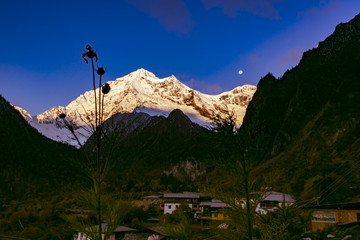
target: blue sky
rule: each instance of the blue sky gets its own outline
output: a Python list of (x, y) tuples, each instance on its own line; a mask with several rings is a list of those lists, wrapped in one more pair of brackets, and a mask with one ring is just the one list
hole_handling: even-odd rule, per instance
[[(354, 0), (122, 0), (86, 1), (14, 0), (10, 1), (0, 0), (0, 94), (13, 104), (23, 107), (33, 115), (41, 113), (54, 106), (65, 106), (83, 92), (91, 89), (91, 70), (81, 57), (86, 44), (90, 44), (98, 51), (99, 63), (108, 69), (104, 80), (113, 80), (140, 68), (145, 68), (159, 77), (175, 75), (180, 81), (195, 89), (212, 95), (245, 84), (257, 84), (261, 77), (270, 72), (279, 78), (286, 70), (295, 66), (299, 61), (303, 52), (316, 46), (334, 31), (336, 25), (341, 22), (347, 22), (360, 12), (360, 0)], [(239, 70), (244, 74), (238, 75)]]

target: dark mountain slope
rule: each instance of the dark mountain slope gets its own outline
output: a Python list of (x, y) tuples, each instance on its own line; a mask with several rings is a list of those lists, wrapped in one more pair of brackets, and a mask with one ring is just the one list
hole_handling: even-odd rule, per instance
[(248, 107), (243, 126), (242, 131), (249, 127), (253, 121), (258, 122), (266, 140), (261, 147), (261, 156), (257, 161), (259, 166), (258, 171), (265, 172), (281, 171), (283, 176), (279, 183), (285, 184), (285, 188), (293, 192), (299, 197), (306, 198), (324, 192), (330, 184), (337, 181), (326, 194), (320, 194), (323, 201), (337, 201), (356, 197), (360, 193), (357, 185), (360, 181), (358, 172), (360, 168), (360, 140), (360, 14), (348, 23), (338, 25), (334, 33), (323, 42), (320, 42), (318, 48), (305, 52), (298, 66), (286, 72), (279, 80), (269, 74), (259, 82), (258, 89)]
[[(156, 116), (150, 116), (144, 113), (116, 114), (105, 123), (113, 132), (116, 137), (116, 145), (112, 155), (114, 161), (114, 165), (109, 175), (112, 191), (135, 192), (139, 194), (143, 191), (190, 191), (195, 189), (196, 185), (193, 181), (198, 176), (204, 173), (206, 169), (204, 162), (208, 162), (213, 157), (218, 141), (212, 132), (194, 123), (180, 110), (173, 110), (168, 117)], [(92, 141), (89, 141), (85, 144), (88, 146)]]
[(76, 183), (79, 169), (74, 158), (78, 156), (75, 148), (50, 140), (40, 134), (28, 124), (18, 112), (0, 95), (0, 192), (0, 204), (14, 199), (20, 200), (36, 196), (41, 193), (48, 193), (55, 190), (61, 190), (70, 187), (70, 183)]
[[(169, 114), (168, 118), (162, 117), (143, 117), (143, 122), (133, 129), (131, 133), (127, 135), (126, 139), (120, 138), (117, 154), (122, 166), (127, 168), (134, 167), (134, 169), (146, 169), (157, 172), (172, 167), (178, 162), (183, 161), (200, 158), (206, 151), (206, 141), (201, 137), (209, 131), (194, 123), (180, 110), (174, 110)], [(120, 135), (124, 132), (123, 128), (117, 129)], [(132, 113), (136, 115), (141, 113)]]

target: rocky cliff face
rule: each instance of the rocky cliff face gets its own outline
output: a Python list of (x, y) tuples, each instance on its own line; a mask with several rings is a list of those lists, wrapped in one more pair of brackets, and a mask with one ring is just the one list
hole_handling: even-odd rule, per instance
[[(117, 113), (143, 112), (153, 116), (167, 116), (173, 109), (179, 109), (189, 116), (191, 120), (200, 124), (208, 124), (214, 116), (224, 109), (234, 111), (239, 125), (241, 125), (247, 106), (256, 90), (256, 86), (246, 85), (218, 95), (211, 95), (203, 94), (190, 88), (183, 84), (173, 76), (161, 79), (158, 78), (152, 73), (143, 69), (140, 69), (121, 78), (109, 82), (111, 89), (110, 93), (106, 95), (105, 101), (104, 114), (105, 120)], [(39, 115), (32, 117), (25, 110), (18, 108), (28, 122), (46, 136), (54, 140), (65, 142), (76, 146), (76, 142), (66, 129), (61, 122), (56, 120), (60, 112), (65, 112), (70, 120), (78, 127), (77, 130), (81, 142), (85, 142), (89, 136), (87, 124), (92, 121), (93, 116), (94, 102), (93, 91), (88, 91), (73, 101), (67, 107), (55, 107)]]
[[(258, 85), (258, 89), (249, 105), (243, 126), (244, 129), (250, 126), (252, 122), (257, 121), (266, 139), (261, 148), (261, 158), (257, 160), (261, 170), (269, 172), (283, 171), (281, 182), (300, 197), (305, 198), (319, 194), (323, 202), (342, 200), (356, 196), (360, 193), (355, 183), (359, 183), (360, 179), (357, 173), (359, 169), (358, 160), (360, 156), (360, 80), (360, 14), (348, 23), (338, 25), (334, 33), (324, 41), (319, 43), (317, 48), (305, 52), (298, 66), (286, 72), (281, 79), (276, 79), (270, 74), (263, 78)], [(325, 195), (321, 194), (330, 184), (336, 182), (328, 192), (332, 194)]]

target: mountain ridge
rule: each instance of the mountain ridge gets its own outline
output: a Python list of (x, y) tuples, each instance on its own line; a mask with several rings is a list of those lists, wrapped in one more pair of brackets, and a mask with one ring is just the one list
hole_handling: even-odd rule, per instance
[[(213, 117), (225, 110), (234, 112), (238, 120), (237, 124), (241, 125), (247, 106), (256, 90), (256, 86), (245, 85), (217, 95), (208, 95), (192, 89), (179, 81), (174, 75), (160, 79), (156, 77), (153, 73), (141, 68), (123, 77), (108, 82), (111, 88), (110, 93), (105, 96), (104, 117), (105, 120), (117, 113), (144, 112), (154, 116), (167, 116), (173, 109), (179, 109), (185, 113), (194, 122), (204, 125), (211, 123)], [(94, 102), (93, 89), (81, 95), (66, 106), (53, 107), (41, 114), (31, 117), (29, 113), (18, 107), (16, 107), (28, 122), (42, 134), (54, 140), (64, 142), (76, 146), (76, 141), (67, 130), (62, 122), (57, 119), (58, 115), (63, 112), (67, 114), (68, 118), (75, 126), (76, 131), (81, 142), (85, 142), (89, 136), (89, 129), (88, 124), (91, 119)]]

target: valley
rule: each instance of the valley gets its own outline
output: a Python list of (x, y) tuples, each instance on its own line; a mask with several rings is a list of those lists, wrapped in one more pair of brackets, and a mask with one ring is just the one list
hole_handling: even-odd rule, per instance
[[(114, 223), (113, 234), (119, 225), (136, 230), (148, 236), (159, 233), (167, 239), (208, 239), (215, 235), (219, 239), (303, 239), (307, 237), (323, 239), (321, 234), (341, 236), (358, 233), (360, 190), (359, 160), (360, 154), (360, 15), (348, 22), (339, 24), (333, 33), (315, 48), (305, 52), (297, 66), (287, 71), (279, 79), (269, 73), (260, 80), (257, 86), (245, 85), (217, 95), (204, 94), (185, 85), (173, 76), (161, 79), (145, 69), (140, 69), (116, 80), (107, 82), (109, 89), (104, 89), (105, 84), (84, 93), (65, 107), (56, 107), (33, 117), (26, 110), (12, 105), (0, 95), (0, 235), (29, 239), (73, 239), (74, 235), (87, 231), (87, 236), (99, 230), (88, 231), (84, 224), (99, 225), (99, 220), (108, 229)], [(87, 63), (98, 57), (88, 44), (83, 57)], [(348, 219), (341, 222), (334, 214), (346, 214)], [(208, 210), (206, 222), (196, 218)], [(166, 206), (174, 210), (174, 214), (166, 214)], [(102, 76), (98, 66), (96, 77)], [(74, 135), (79, 137), (82, 147), (77, 142)], [(327, 224), (313, 224), (319, 220)], [(154, 225), (163, 229), (155, 231)], [(354, 224), (354, 228), (348, 228), (348, 224)]]

